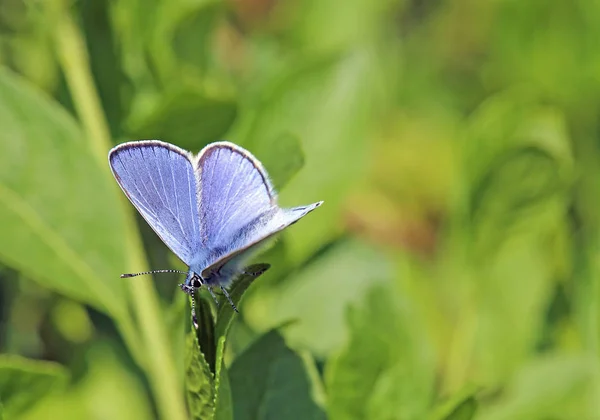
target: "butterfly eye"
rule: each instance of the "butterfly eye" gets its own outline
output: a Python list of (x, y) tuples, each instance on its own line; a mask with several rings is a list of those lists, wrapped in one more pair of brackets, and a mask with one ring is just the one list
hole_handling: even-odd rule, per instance
[(200, 288), (202, 284), (198, 277), (194, 277), (191, 282), (193, 287), (196, 288)]

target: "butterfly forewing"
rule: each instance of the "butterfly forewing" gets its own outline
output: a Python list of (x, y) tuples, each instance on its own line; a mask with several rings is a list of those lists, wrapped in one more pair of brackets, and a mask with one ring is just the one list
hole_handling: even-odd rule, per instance
[(124, 192), (143, 217), (168, 247), (184, 262), (189, 266), (201, 250), (200, 239), (200, 225), (197, 195), (197, 183), (192, 162), (187, 152), (167, 143), (156, 141), (142, 141), (122, 144), (112, 149), (109, 155), (109, 161), (113, 174)]

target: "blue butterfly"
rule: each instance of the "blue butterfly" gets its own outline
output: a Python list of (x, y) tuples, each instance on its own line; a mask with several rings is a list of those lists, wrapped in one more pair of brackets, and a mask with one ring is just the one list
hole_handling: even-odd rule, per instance
[(244, 263), (267, 240), (321, 205), (322, 201), (308, 205), (285, 209), (278, 207), (276, 193), (263, 166), (253, 155), (246, 150), (230, 142), (217, 142), (207, 145), (197, 156), (169, 143), (154, 140), (130, 142), (118, 145), (109, 152), (108, 159), (113, 175), (125, 194), (147, 222), (162, 240), (189, 268), (188, 273), (177, 270), (158, 270), (150, 272), (121, 275), (127, 277), (158, 272), (178, 272), (188, 275), (180, 288), (191, 295), (204, 284), (216, 301), (212, 288), (219, 286), (233, 308), (237, 310), (226, 289), (232, 280), (244, 272)]

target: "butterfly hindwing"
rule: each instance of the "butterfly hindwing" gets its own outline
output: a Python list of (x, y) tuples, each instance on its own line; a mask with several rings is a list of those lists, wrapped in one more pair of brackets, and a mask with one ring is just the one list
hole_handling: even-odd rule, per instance
[(277, 212), (265, 225), (253, 226), (254, 231), (252, 239), (226, 254), (221, 257), (202, 271), (202, 277), (208, 279), (213, 278), (217, 278), (226, 285), (239, 272), (245, 261), (263, 245), (275, 235), (287, 227), (296, 222), (313, 210), (320, 206), (324, 202), (320, 201), (309, 205), (286, 209), (280, 209), (279, 207)]
[(248, 235), (252, 235), (254, 225), (267, 222), (278, 210), (275, 193), (266, 173), (259, 162), (248, 152), (232, 143), (224, 142), (211, 143), (198, 154), (197, 168), (200, 182), (199, 195), (202, 245), (211, 250), (236, 248), (236, 242), (244, 243)]
[(200, 237), (200, 222), (198, 210), (197, 182), (191, 157), (187, 152), (175, 146), (159, 141), (139, 141), (122, 144), (112, 149), (109, 154), (109, 163), (116, 180), (131, 202), (167, 246), (188, 266), (201, 250)]

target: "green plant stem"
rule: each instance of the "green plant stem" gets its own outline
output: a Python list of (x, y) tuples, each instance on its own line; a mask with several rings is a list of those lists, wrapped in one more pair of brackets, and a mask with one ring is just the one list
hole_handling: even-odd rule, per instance
[[(131, 298), (142, 331), (143, 345), (147, 356), (142, 366), (146, 371), (161, 417), (170, 420), (183, 420), (187, 418), (183, 397), (182, 385), (177, 379), (174, 361), (169, 349), (166, 330), (162, 320), (156, 292), (151, 281), (142, 278), (131, 283)], [(83, 36), (65, 9), (55, 29), (54, 34), (60, 63), (66, 79), (77, 112), (87, 134), (93, 151), (101, 166), (107, 169), (106, 154), (111, 145), (109, 131), (91, 73)], [(147, 265), (142, 250), (141, 242), (130, 210), (126, 208), (123, 201), (124, 211), (127, 216), (125, 238), (130, 268), (134, 268), (145, 272)], [(129, 315), (115, 314), (119, 318), (117, 322), (126, 341), (134, 354), (139, 352), (139, 344), (133, 344), (137, 339), (137, 334), (133, 328)]]

